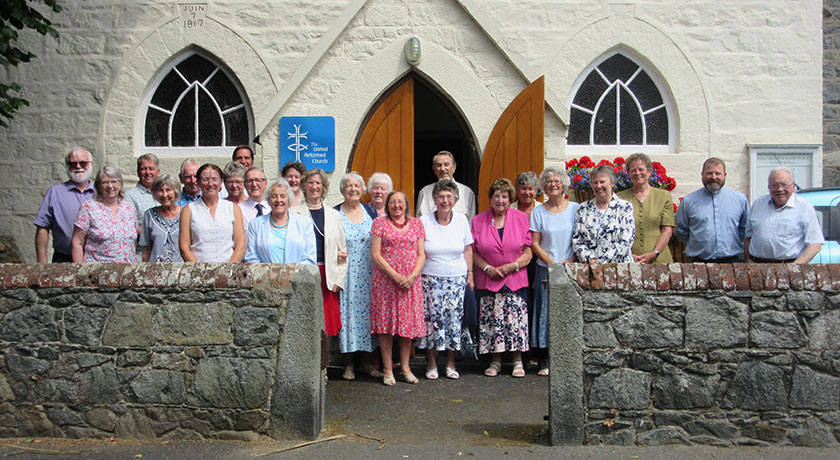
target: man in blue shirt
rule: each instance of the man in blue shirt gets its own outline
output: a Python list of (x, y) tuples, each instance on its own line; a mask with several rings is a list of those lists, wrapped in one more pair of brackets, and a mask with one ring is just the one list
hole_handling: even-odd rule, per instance
[(725, 164), (721, 159), (713, 157), (706, 160), (703, 165), (702, 180), (704, 187), (684, 197), (677, 211), (675, 234), (681, 240), (687, 242), (686, 252), (695, 262), (720, 263), (728, 263), (737, 262), (744, 249), (744, 243), (749, 215), (749, 205), (745, 195), (729, 188), (724, 187), (726, 174)]
[(199, 186), (197, 175), (196, 175), (200, 165), (198, 161), (192, 158), (187, 158), (181, 165), (179, 176), (181, 183), (183, 184), (181, 196), (177, 203), (183, 207), (201, 197), (201, 192)]

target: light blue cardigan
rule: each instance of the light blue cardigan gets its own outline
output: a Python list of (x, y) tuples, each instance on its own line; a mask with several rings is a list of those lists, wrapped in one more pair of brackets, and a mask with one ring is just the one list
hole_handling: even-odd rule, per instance
[[(286, 263), (316, 264), (316, 246), (314, 230), (312, 220), (304, 216), (289, 212), (284, 257)], [(252, 219), (248, 229), (247, 246), (245, 261), (251, 263), (277, 263), (280, 261), (272, 260), (269, 243), (270, 223), (271, 213)]]

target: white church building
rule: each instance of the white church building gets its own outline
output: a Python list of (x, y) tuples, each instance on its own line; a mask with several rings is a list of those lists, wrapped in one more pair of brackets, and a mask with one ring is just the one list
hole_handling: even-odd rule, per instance
[(677, 183), (674, 199), (699, 187), (702, 161), (714, 155), (727, 161), (727, 185), (752, 195), (766, 191), (767, 170), (780, 163), (793, 167), (801, 186), (819, 186), (822, 175), (822, 2), (817, 0), (320, 0), (215, 0), (193, 3), (152, 0), (65, 0), (63, 13), (50, 15), (61, 35), (58, 40), (25, 31), (21, 44), (38, 55), (30, 64), (2, 70), (4, 81), (20, 81), (31, 104), (0, 130), (0, 154), (5, 178), (0, 184), (0, 234), (14, 237), (26, 261), (34, 261), (34, 215), (48, 186), (67, 179), (62, 158), (76, 144), (94, 152), (95, 168), (111, 163), (123, 170), (129, 187), (136, 181), (135, 159), (148, 151), (161, 157), (163, 171), (175, 172), (188, 156), (224, 165), (236, 144), (250, 144), (269, 178), (277, 177), (289, 154), (290, 134), (280, 126), (287, 117), (329, 117), (330, 168), (334, 168), (328, 204), (339, 203), (338, 178), (349, 170), (389, 172), (398, 188), (413, 194), (432, 180), (431, 157), (439, 150), (452, 150), (457, 160), (456, 179), (472, 187), (481, 199), (490, 180), (552, 165), (588, 154), (595, 162), (642, 151), (663, 164)]

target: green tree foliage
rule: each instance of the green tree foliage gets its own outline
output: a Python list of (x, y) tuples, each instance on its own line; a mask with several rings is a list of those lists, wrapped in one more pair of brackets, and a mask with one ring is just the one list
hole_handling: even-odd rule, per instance
[[(42, 35), (48, 35), (57, 38), (59, 33), (52, 27), (52, 22), (31, 6), (29, 0), (0, 0), (0, 63), (6, 70), (10, 66), (17, 66), (21, 63), (30, 62), (31, 59), (37, 57), (32, 53), (15, 46), (19, 36), (18, 30), (33, 29)], [(23, 106), (28, 106), (29, 102), (25, 99), (14, 95), (20, 92), (21, 86), (14, 82), (0, 82), (0, 126), (6, 127), (16, 111)], [(42, 0), (53, 12), (59, 13), (62, 9), (57, 0)]]

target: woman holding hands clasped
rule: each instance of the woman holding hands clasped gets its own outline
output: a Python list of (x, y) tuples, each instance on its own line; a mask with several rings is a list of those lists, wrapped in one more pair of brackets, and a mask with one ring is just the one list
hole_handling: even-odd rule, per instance
[(526, 295), (528, 280), (525, 268), (532, 257), (528, 217), (521, 211), (509, 209), (514, 190), (510, 181), (503, 177), (491, 183), (488, 192), (492, 208), (474, 217), (472, 222), (473, 246), (473, 260), (476, 276), (476, 294), (479, 299), (479, 353), (492, 353), (492, 362), (483, 374), (494, 378), (501, 369), (501, 352), (512, 351), (513, 365), (512, 377), (524, 377), (525, 372), (520, 353), (529, 350)]
[(566, 195), (569, 184), (569, 177), (557, 167), (548, 167), (540, 175), (541, 186), (547, 196), (548, 201), (533, 211), (530, 220), (530, 229), (532, 237), (532, 249), (537, 261), (534, 282), (535, 295), (531, 320), (531, 351), (539, 354), (539, 376), (549, 376), (549, 370), (546, 350), (548, 346), (548, 300), (547, 296), (548, 264), (573, 262), (572, 238), (576, 212), (579, 205), (569, 201)]
[(371, 333), (379, 335), (383, 370), (383, 385), (392, 386), (396, 383), (393, 371), (392, 348), (394, 336), (398, 336), (398, 345), (402, 380), (413, 384), (419, 382), (409, 367), (411, 340), (425, 335), (423, 294), (420, 277), (425, 261), (424, 243), (425, 231), (420, 219), (411, 218), (406, 195), (400, 191), (392, 191), (386, 198), (386, 217), (379, 217), (374, 220), (371, 231), (371, 253), (374, 265), (371, 293)]
[(631, 154), (627, 159), (626, 164), (633, 187), (617, 193), (618, 197), (631, 203), (634, 209), (635, 235), (632, 251), (635, 262), (644, 263), (671, 263), (673, 260), (668, 246), (675, 227), (675, 220), (673, 204), (670, 192), (662, 189), (650, 187), (650, 178), (653, 166), (649, 157), (642, 153)]
[(580, 206), (577, 211), (575, 221), (575, 228), (572, 239), (573, 248), (578, 261), (586, 263), (632, 263), (634, 259), (631, 250), (635, 234), (635, 227), (632, 204), (619, 198), (614, 194), (615, 176), (612, 166), (597, 167), (590, 175), (591, 186), (595, 197)]
[(427, 349), (427, 363), (426, 378), (433, 380), (439, 376), (436, 358), (438, 351), (446, 350), (447, 358), (445, 372), (446, 378), (455, 379), (460, 377), (455, 367), (455, 353), (461, 349), (461, 326), (464, 313), (464, 297), (466, 285), (473, 286), (472, 247), (473, 240), (466, 216), (452, 210), (459, 197), (458, 185), (453, 181), (446, 178), (437, 182), (433, 189), (433, 197), (436, 209), (434, 213), (422, 215), (421, 220), (425, 232), (424, 249), (426, 261), (422, 271), (426, 334), (417, 341), (418, 348)]
[(197, 175), (202, 194), (200, 198), (183, 207), (181, 211), (179, 240), (182, 257), (187, 262), (240, 262), (245, 254), (245, 238), (242, 215), (239, 207), (229, 201), (218, 199), (222, 184), (222, 171), (217, 165), (205, 164), (198, 169)]

